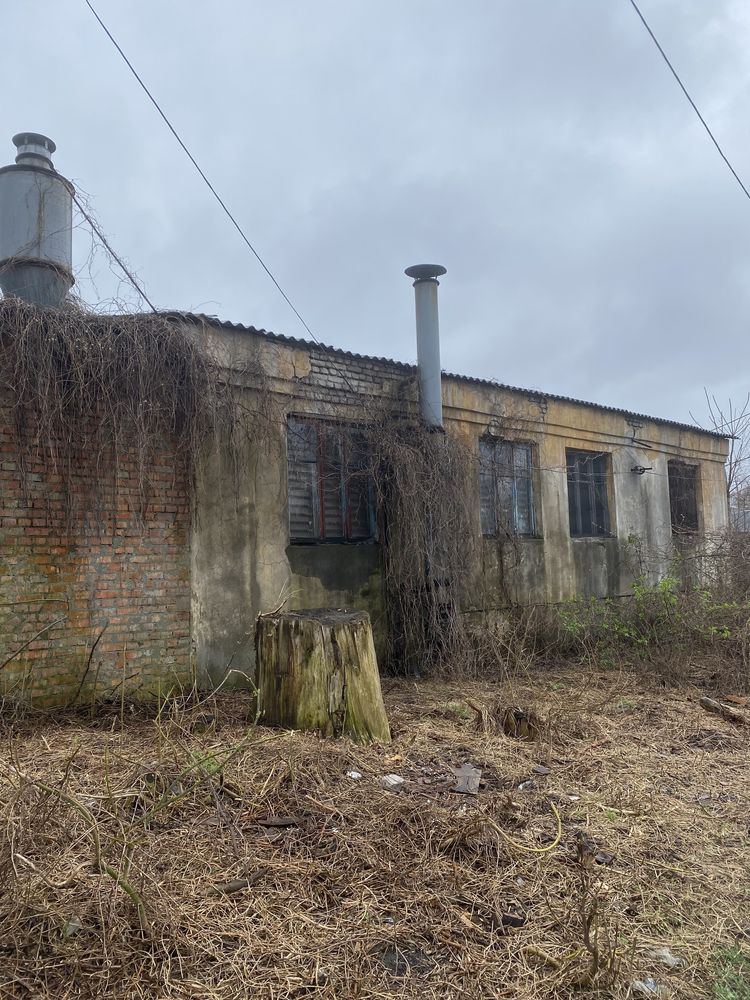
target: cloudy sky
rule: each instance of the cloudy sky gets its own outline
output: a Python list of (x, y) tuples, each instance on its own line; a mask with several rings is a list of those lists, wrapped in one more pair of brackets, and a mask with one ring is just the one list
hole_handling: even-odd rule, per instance
[[(438, 261), (449, 268), (441, 287), (441, 331), (444, 368), (679, 419), (700, 410), (704, 385), (722, 398), (744, 396), (750, 386), (750, 204), (725, 167), (626, 0), (273, 0), (93, 0), (94, 4), (317, 337), (326, 344), (414, 361), (413, 291), (402, 269), (415, 262)], [(192, 309), (302, 337), (304, 330), (238, 236), (81, 0), (3, 0), (3, 162), (12, 162), (11, 135), (23, 129), (45, 132), (58, 143), (55, 166), (84, 191), (112, 245), (129, 261), (158, 307)], [(750, 187), (750, 7), (742, 0), (642, 0), (640, 6), (740, 175)], [(133, 298), (114, 276), (101, 253), (88, 262), (90, 243), (81, 228), (75, 241), (80, 291), (89, 302)]]

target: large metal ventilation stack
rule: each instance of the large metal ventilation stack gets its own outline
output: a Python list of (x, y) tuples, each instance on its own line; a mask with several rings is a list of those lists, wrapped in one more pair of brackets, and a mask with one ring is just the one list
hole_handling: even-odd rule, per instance
[(25, 132), (13, 136), (13, 142), (17, 148), (15, 164), (0, 168), (0, 287), (5, 296), (14, 296), (42, 307), (61, 307), (74, 281), (72, 270), (72, 205), (74, 189), (70, 182), (55, 172), (51, 157), (57, 147), (52, 140), (40, 134)]

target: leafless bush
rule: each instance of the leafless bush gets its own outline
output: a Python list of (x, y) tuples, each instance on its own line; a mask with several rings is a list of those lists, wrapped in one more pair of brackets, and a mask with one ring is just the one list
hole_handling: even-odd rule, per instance
[(735, 530), (731, 527), (724, 532), (714, 535), (710, 540), (710, 546), (705, 561), (704, 575), (710, 590), (725, 599), (743, 600), (750, 595), (750, 533)]
[[(729, 451), (726, 462), (727, 491), (730, 501), (746, 496), (750, 485), (750, 392), (740, 404), (729, 398), (726, 404), (720, 403), (716, 396), (704, 389), (706, 403), (707, 419), (706, 423), (709, 428), (727, 436), (729, 440)], [(704, 425), (693, 417), (698, 426)]]
[(485, 612), (475, 616), (467, 627), (472, 647), (470, 659), (474, 675), (497, 679), (526, 676), (539, 666), (580, 658), (580, 645), (566, 633), (556, 607), (540, 605), (511, 607), (499, 612)]

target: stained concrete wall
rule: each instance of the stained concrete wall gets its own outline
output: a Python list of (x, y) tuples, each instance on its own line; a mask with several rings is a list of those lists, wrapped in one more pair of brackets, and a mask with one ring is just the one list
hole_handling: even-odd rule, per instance
[[(286, 502), (286, 417), (289, 413), (363, 421), (376, 406), (400, 407), (415, 394), (415, 372), (410, 366), (360, 357), (240, 329), (208, 326), (196, 332), (235, 375), (238, 390), (249, 410), (260, 410), (248, 421), (248, 435), (234, 455), (209, 454), (196, 483), (191, 551), (193, 653), (199, 679), (205, 684), (234, 683), (254, 675), (253, 631), (256, 615), (285, 601), (289, 609), (345, 605), (371, 611), (377, 639), (384, 626), (377, 544), (290, 546)], [(707, 433), (585, 405), (458, 378), (443, 377), (445, 430), (459, 437), (478, 455), (479, 438), (487, 432), (534, 444), (538, 537), (505, 542), (483, 539), (467, 602), (475, 609), (626, 593), (636, 575), (656, 580), (674, 569), (676, 552), (671, 529), (667, 467), (670, 457), (699, 465), (700, 543), (688, 543), (688, 552), (728, 524), (724, 468), (727, 441)], [(611, 538), (570, 538), (565, 451), (570, 448), (608, 453), (611, 457), (610, 498)], [(478, 481), (467, 486), (476, 491), (476, 533), (480, 536)], [(641, 476), (631, 471), (636, 465), (650, 469)], [(257, 372), (262, 372), (263, 392), (257, 390)]]

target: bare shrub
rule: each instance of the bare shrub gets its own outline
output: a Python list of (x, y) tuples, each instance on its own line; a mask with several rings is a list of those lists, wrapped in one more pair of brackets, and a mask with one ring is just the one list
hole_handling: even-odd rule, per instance
[(560, 650), (561, 657), (599, 663), (635, 664), (646, 663), (669, 682), (683, 682), (698, 674), (705, 680), (712, 676), (745, 687), (750, 679), (748, 643), (750, 631), (750, 603), (710, 589), (682, 591), (676, 578), (666, 577), (654, 586), (636, 580), (633, 586), (633, 595), (625, 598), (568, 602), (556, 609), (562, 643)]
[(728, 530), (712, 537), (709, 555), (705, 560), (706, 566), (706, 575), (711, 590), (725, 598), (742, 599), (750, 595), (750, 532), (739, 531), (730, 527)]
[[(705, 424), (712, 430), (728, 437), (729, 448), (726, 463), (727, 493), (731, 504), (746, 496), (749, 484), (750, 456), (750, 392), (741, 403), (729, 398), (726, 404), (720, 403), (716, 396), (704, 388), (707, 417)], [(698, 427), (706, 426), (691, 414)]]
[(571, 660), (578, 660), (588, 652), (587, 643), (581, 641), (581, 635), (568, 629), (559, 607), (554, 605), (537, 604), (526, 606), (510, 606), (501, 612), (485, 613), (471, 625), (472, 655), (476, 673), (483, 676), (499, 678), (527, 675), (541, 665), (552, 665)]

